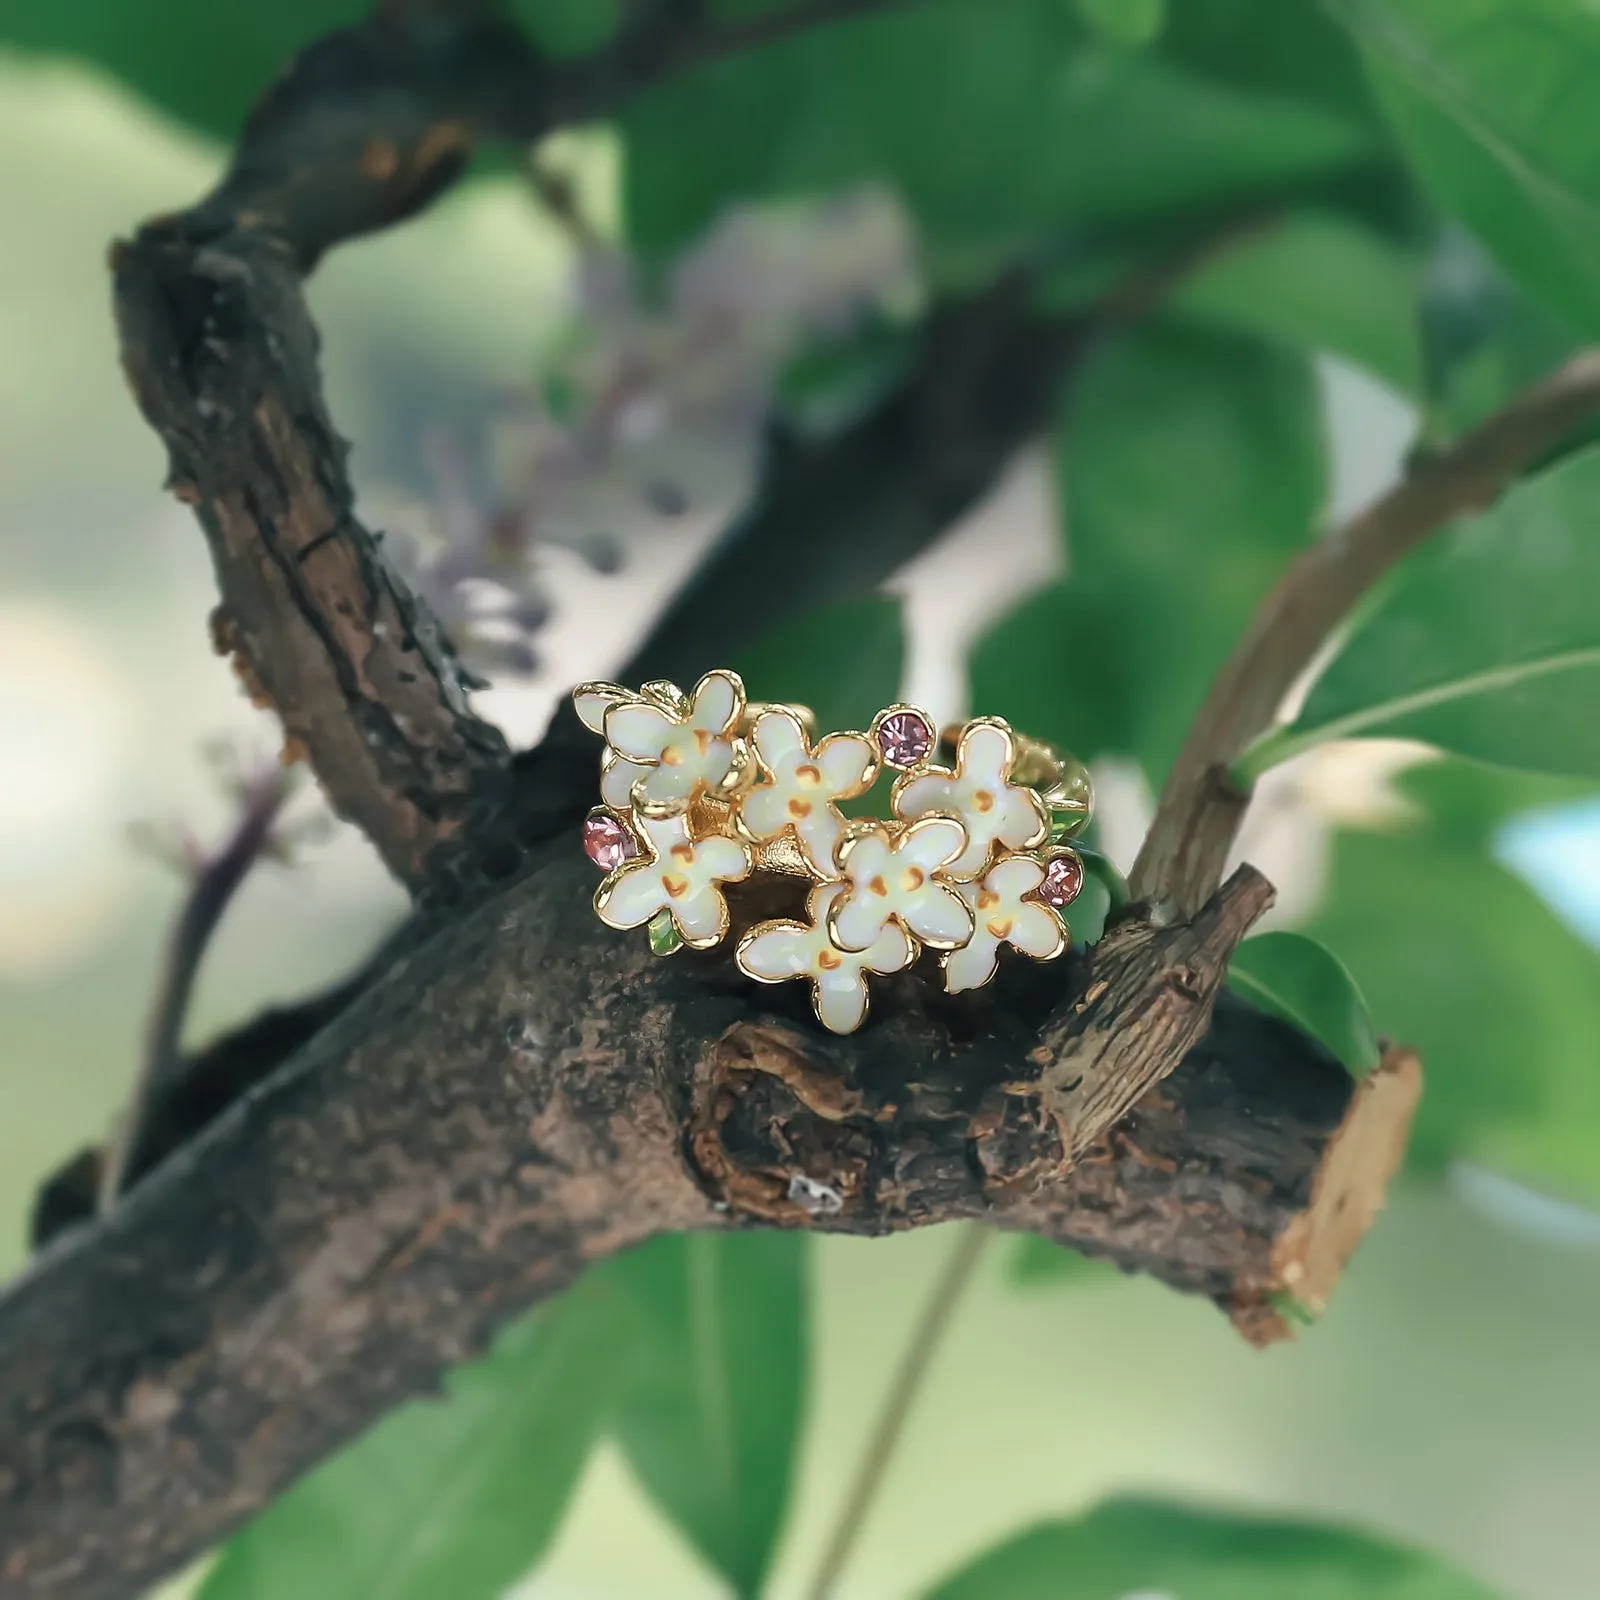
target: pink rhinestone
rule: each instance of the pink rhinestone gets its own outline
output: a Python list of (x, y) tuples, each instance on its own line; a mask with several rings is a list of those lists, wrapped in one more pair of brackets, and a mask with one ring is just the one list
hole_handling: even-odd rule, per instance
[(605, 872), (613, 871), (636, 854), (636, 845), (628, 831), (617, 818), (605, 813), (596, 813), (585, 820), (582, 833), (583, 847), (590, 859)]
[(925, 758), (933, 746), (933, 730), (927, 719), (919, 712), (909, 710), (897, 712), (887, 717), (879, 724), (877, 732), (879, 746), (886, 764), (897, 769), (909, 769)]
[(1083, 886), (1084, 871), (1081, 859), (1074, 855), (1065, 854), (1053, 857), (1047, 862), (1044, 878), (1037, 893), (1043, 902), (1058, 909), (1070, 903), (1077, 897)]

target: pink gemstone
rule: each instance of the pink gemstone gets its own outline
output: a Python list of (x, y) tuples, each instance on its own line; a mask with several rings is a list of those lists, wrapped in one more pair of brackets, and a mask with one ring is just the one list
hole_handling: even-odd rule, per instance
[(924, 759), (933, 746), (933, 729), (928, 720), (919, 712), (908, 710), (894, 713), (883, 720), (878, 727), (878, 743), (884, 759), (889, 766), (899, 769), (908, 769)]
[(606, 872), (613, 871), (636, 854), (636, 845), (630, 833), (617, 818), (605, 813), (597, 813), (588, 817), (583, 824), (582, 838), (584, 851), (596, 865)]
[(1061, 855), (1051, 858), (1047, 863), (1044, 878), (1037, 893), (1042, 901), (1058, 909), (1064, 907), (1076, 898), (1083, 886), (1084, 870), (1081, 860), (1075, 855)]

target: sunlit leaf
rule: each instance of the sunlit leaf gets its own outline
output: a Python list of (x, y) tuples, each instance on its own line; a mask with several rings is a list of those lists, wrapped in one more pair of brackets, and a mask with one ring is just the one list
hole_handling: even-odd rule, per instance
[(1240, 944), (1230, 961), (1227, 982), (1240, 996), (1324, 1044), (1352, 1073), (1363, 1074), (1378, 1066), (1379, 1050), (1370, 1014), (1350, 972), (1331, 950), (1303, 934), (1279, 931), (1259, 935)]
[(1585, 0), (1335, 0), (1334, 8), (1368, 53), (1378, 94), (1412, 161), (1446, 207), (1476, 232), (1527, 289), (1590, 333), (1600, 328), (1600, 165), (1594, 163), (1592, 87), (1600, 70), (1600, 14)]
[(310, 1596), (358, 1596), (381, 1600), (494, 1600), (537, 1562), (556, 1530), (581, 1469), (630, 1372), (635, 1339), (630, 1306), (602, 1281), (588, 1281), (503, 1335), (490, 1357), (452, 1373), (444, 1400), (411, 1403), (288, 1492), (229, 1542), (202, 1588), (200, 1600), (301, 1600)]
[(1180, 1600), (1493, 1600), (1493, 1591), (1419, 1551), (1351, 1531), (1237, 1513), (1209, 1512), (1151, 1502), (1117, 1499), (1078, 1520), (1039, 1524), (983, 1555), (929, 1593), (926, 1600), (1134, 1600), (1134, 1596)]
[(1417, 267), (1409, 256), (1370, 230), (1329, 213), (1304, 212), (1263, 227), (1256, 236), (1223, 253), (1177, 294), (1174, 304), (1189, 312), (1282, 342), (1294, 349), (1334, 353), (1378, 376), (1403, 393), (1415, 394), (1421, 386)]
[(618, 1438), (644, 1488), (740, 1597), (759, 1594), (785, 1516), (807, 1386), (808, 1352), (808, 1235), (791, 1232), (674, 1235), (659, 1238), (616, 1263), (612, 1277), (639, 1309), (644, 1332), (635, 1381), (617, 1421)]
[(973, 702), (1087, 759), (1106, 751), (1133, 754), (1157, 780), (1175, 754), (1189, 720), (1258, 600), (1296, 549), (1310, 541), (1323, 496), (1323, 441), (1316, 390), (1305, 358), (1223, 330), (1172, 324), (1143, 330), (1110, 344), (1083, 374), (1063, 418), (1060, 453), (1070, 576), (999, 623), (980, 643), (972, 659)]
[(1600, 451), (1590, 450), (1563, 462), (1514, 489), (1499, 506), (1430, 540), (1412, 557), (1392, 588), (1349, 634), (1290, 726), (1266, 738), (1240, 765), (1255, 774), (1301, 749), (1331, 739), (1376, 734), (1413, 737), (1480, 760), (1552, 773), (1600, 776), (1600, 465)]

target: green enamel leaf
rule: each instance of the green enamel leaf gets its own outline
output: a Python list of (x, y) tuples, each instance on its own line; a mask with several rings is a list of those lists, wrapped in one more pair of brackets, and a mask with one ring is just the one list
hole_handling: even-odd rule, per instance
[(1246, 1000), (1322, 1042), (1353, 1074), (1365, 1074), (1377, 1066), (1380, 1052), (1371, 1018), (1352, 975), (1334, 953), (1312, 938), (1293, 932), (1272, 932), (1247, 940), (1235, 951), (1228, 970), (1228, 985)]
[(630, 1309), (614, 1289), (588, 1281), (503, 1335), (490, 1357), (452, 1373), (444, 1400), (412, 1403), (288, 1492), (229, 1542), (201, 1590), (200, 1600), (283, 1600), (304, 1596), (368, 1596), (385, 1600), (494, 1600), (535, 1565), (554, 1535), (577, 1478), (629, 1372), (633, 1333)]
[(818, 733), (844, 729), (866, 729), (877, 711), (899, 699), (905, 652), (903, 608), (899, 599), (875, 597), (825, 607), (779, 625), (737, 656), (735, 663), (752, 698), (807, 705), (815, 714)]
[(1331, 352), (1369, 371), (1405, 394), (1420, 392), (1422, 369), (1418, 317), (1419, 275), (1412, 257), (1365, 227), (1330, 213), (1304, 212), (1264, 228), (1258, 236), (1219, 256), (1177, 295), (1174, 303), (1187, 312), (1287, 344), (1292, 349)]
[(807, 1385), (809, 1238), (802, 1233), (680, 1234), (659, 1238), (616, 1263), (610, 1275), (638, 1309), (644, 1334), (633, 1386), (617, 1417), (617, 1436), (643, 1487), (740, 1597), (759, 1594), (786, 1512)]
[(1591, 450), (1563, 462), (1514, 489), (1498, 507), (1433, 539), (1412, 557), (1386, 595), (1353, 629), (1290, 726), (1269, 736), (1239, 763), (1248, 776), (1328, 739), (1377, 734), (1412, 737), (1482, 761), (1554, 774), (1600, 776), (1600, 459), (1600, 451)]
[(1590, 333), (1600, 328), (1600, 162), (1594, 160), (1592, 87), (1600, 71), (1600, 14), (1585, 0), (1335, 0), (1334, 9), (1366, 51), (1378, 97), (1413, 164), (1447, 208), (1472, 229), (1531, 293)]
[(1352, 1531), (1237, 1513), (1215, 1512), (1131, 1499), (1110, 1501), (1079, 1520), (1042, 1523), (1006, 1541), (933, 1589), (926, 1600), (1133, 1600), (1134, 1595), (1197, 1600), (1493, 1600), (1493, 1591), (1421, 1552)]

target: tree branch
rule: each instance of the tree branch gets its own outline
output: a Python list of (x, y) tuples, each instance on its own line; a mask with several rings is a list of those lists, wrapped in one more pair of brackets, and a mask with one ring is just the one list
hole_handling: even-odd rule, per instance
[[(1205, 1035), (1230, 950), (1271, 896), (1260, 877), (1242, 872), (1190, 927), (1125, 926), (1063, 967), (1013, 966), (969, 1008), (912, 974), (886, 983), (876, 1025), (859, 1035), (826, 1039), (806, 1020), (803, 995), (753, 993), (716, 956), (659, 961), (588, 914), (593, 869), (567, 840), (527, 879), (396, 961), (282, 1069), (131, 1192), (112, 1214), (49, 1248), (0, 1302), (0, 1589), (12, 1598), (129, 1596), (222, 1537), (301, 1473), (484, 1344), (499, 1325), (594, 1262), (661, 1230), (776, 1224), (875, 1234), (960, 1217), (1039, 1232), (1219, 1299), (1257, 1339), (1278, 1333), (1271, 1296), (1304, 1288), (1305, 1261), (1341, 1260), (1378, 1203), (1402, 1142), (1416, 1086), (1414, 1068), (1398, 1067), (1361, 1087), (1307, 1039), (1230, 1001)], [(843, 1204), (814, 1212), (790, 1193), (797, 1173), (835, 1190)]]
[(1390, 568), (1423, 539), (1455, 517), (1491, 506), (1527, 467), (1552, 451), (1600, 408), (1600, 350), (1577, 356), (1447, 449), (1420, 459), (1393, 490), (1299, 556), (1262, 603), (1202, 705), (1163, 790), (1153, 822), (1129, 879), (1131, 894), (1165, 915), (1188, 915), (1213, 893), (1250, 799), (1229, 778), (1228, 768), (1250, 742), (1270, 728), (1280, 705), (1335, 627)]

